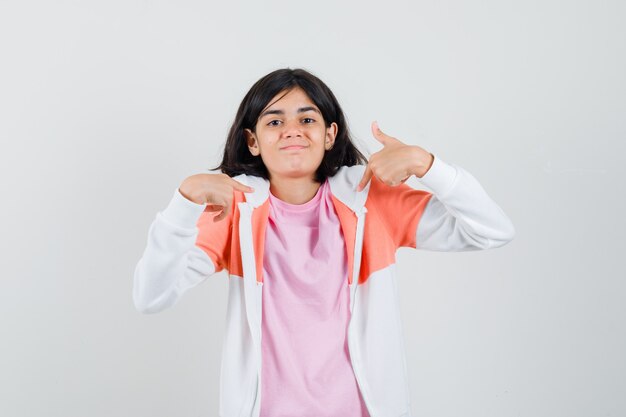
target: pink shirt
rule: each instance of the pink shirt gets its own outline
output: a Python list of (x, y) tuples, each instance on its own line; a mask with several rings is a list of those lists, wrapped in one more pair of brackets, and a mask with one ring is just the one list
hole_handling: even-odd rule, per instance
[(321, 185), (314, 199), (299, 205), (289, 204), (270, 194), (270, 209), (265, 241), (262, 318), (262, 372), (261, 417), (369, 417), (358, 388), (350, 361), (347, 340), (347, 327), (350, 316), (346, 248), (338, 218), (334, 210), (328, 180)]

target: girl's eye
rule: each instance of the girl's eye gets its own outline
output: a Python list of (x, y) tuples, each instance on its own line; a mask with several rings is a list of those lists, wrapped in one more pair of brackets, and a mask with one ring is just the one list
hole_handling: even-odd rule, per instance
[[(278, 120), (273, 120), (268, 123), (269, 126), (276, 126), (278, 125), (273, 122), (281, 122)], [(309, 120), (311, 121), (304, 124), (309, 124), (315, 122), (315, 120), (311, 118), (305, 118), (302, 120)]]

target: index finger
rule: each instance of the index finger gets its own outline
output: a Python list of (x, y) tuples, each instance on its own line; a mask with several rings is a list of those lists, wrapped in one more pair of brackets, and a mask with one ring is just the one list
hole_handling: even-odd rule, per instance
[(367, 184), (370, 180), (373, 174), (373, 172), (370, 167), (369, 162), (366, 167), (365, 171), (357, 187), (356, 191), (361, 191)]
[(231, 182), (233, 183), (233, 188), (243, 192), (254, 192), (254, 189), (251, 187), (243, 184), (231, 178)]

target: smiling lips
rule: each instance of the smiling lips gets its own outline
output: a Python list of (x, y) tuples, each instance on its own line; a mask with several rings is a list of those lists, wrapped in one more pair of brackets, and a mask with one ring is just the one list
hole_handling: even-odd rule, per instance
[(292, 145), (285, 147), (281, 148), (281, 150), (296, 150), (305, 148), (305, 146), (301, 145)]

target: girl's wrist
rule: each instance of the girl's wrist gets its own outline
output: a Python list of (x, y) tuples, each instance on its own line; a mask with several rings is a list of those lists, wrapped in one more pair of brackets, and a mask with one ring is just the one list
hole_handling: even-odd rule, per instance
[(419, 178), (423, 177), (430, 168), (434, 160), (434, 155), (431, 153), (418, 146), (412, 146), (413, 153), (413, 157), (412, 159), (414, 162), (411, 169), (411, 174)]

